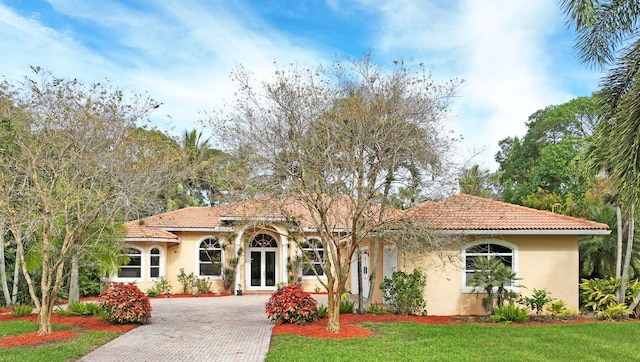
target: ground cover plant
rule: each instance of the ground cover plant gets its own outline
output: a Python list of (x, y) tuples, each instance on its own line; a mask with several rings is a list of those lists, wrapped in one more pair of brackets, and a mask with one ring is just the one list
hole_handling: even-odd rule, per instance
[[(640, 353), (640, 347), (635, 338), (640, 324), (633, 322), (546, 323), (525, 325), (481, 324), (456, 322), (446, 317), (406, 317), (427, 320), (431, 318), (432, 324), (401, 322), (368, 322), (350, 326), (348, 321), (343, 319), (343, 328), (352, 327), (370, 331), (368, 335), (354, 335), (349, 339), (313, 338), (291, 334), (280, 334), (275, 327), (270, 350), (265, 361), (286, 361), (299, 360), (322, 361), (400, 361), (500, 361), (507, 360), (530, 361), (557, 360), (634, 360)], [(395, 316), (368, 316), (371, 321), (378, 317), (382, 321)], [(281, 327), (314, 328), (313, 324), (305, 327), (285, 325)]]

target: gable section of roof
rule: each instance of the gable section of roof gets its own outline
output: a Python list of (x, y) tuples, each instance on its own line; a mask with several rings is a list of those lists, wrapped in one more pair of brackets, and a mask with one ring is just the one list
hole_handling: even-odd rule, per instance
[(419, 220), (426, 222), (430, 228), (441, 230), (577, 230), (608, 231), (609, 227), (605, 224), (540, 210), (464, 194), (458, 194), (436, 203), (430, 202), (420, 204), (408, 210), (408, 215)]

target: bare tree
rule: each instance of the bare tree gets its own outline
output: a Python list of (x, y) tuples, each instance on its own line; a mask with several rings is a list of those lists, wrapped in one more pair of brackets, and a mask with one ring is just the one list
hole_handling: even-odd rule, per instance
[[(324, 256), (322, 266), (326, 279), (321, 280), (328, 293), (329, 321), (327, 330), (339, 332), (339, 304), (350, 270), (351, 261), (359, 245), (373, 236), (390, 218), (394, 210), (386, 208), (389, 188), (401, 185), (409, 185), (437, 174), (452, 140), (444, 131), (443, 122), (447, 116), (447, 106), (459, 83), (455, 80), (437, 83), (420, 67), (412, 68), (401, 62), (395, 62), (394, 68), (389, 72), (371, 61), (369, 54), (361, 59), (341, 61), (317, 69), (290, 67), (278, 69), (271, 81), (265, 81), (256, 87), (249, 72), (240, 67), (234, 71), (232, 77), (239, 85), (231, 111), (211, 118), (211, 125), (222, 131), (231, 155), (242, 156), (252, 173), (246, 183), (259, 194), (272, 196), (272, 199), (293, 200), (304, 209), (310, 228), (321, 237)], [(280, 208), (286, 213), (300, 209), (289, 207)], [(294, 219), (300, 214), (289, 214)]]
[[(31, 298), (38, 311), (39, 334), (51, 333), (51, 314), (66, 272), (65, 266), (73, 255), (97, 255), (122, 239), (122, 228), (118, 226), (126, 217), (127, 210), (134, 210), (154, 196), (156, 191), (175, 181), (172, 156), (159, 153), (138, 143), (135, 132), (137, 123), (146, 121), (148, 113), (160, 105), (147, 97), (126, 94), (103, 83), (85, 85), (75, 80), (57, 78), (34, 66), (35, 76), (15, 85), (11, 94), (12, 103), (29, 117), (12, 120), (13, 148), (11, 152), (3, 153), (0, 162), (0, 180), (4, 186), (0, 194), (0, 216), (15, 240), (23, 274), (27, 282)], [(38, 257), (30, 258), (42, 272), (40, 282), (31, 278), (26, 261), (26, 254)]]

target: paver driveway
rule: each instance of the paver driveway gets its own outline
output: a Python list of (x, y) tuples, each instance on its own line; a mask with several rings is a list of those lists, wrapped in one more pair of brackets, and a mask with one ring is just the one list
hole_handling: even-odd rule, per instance
[(205, 298), (184, 298), (152, 299), (152, 322), (120, 336), (83, 357), (78, 361), (154, 361), (263, 361), (268, 351), (273, 323), (267, 319), (264, 310), (269, 295), (245, 295), (236, 296)]

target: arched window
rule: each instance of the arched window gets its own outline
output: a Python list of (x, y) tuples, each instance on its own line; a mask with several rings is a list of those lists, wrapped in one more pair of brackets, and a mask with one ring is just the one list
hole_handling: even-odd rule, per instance
[(303, 265), (302, 276), (323, 276), (324, 272), (322, 266), (324, 259), (324, 251), (322, 243), (319, 239), (313, 238), (302, 242), (300, 245), (302, 250), (303, 256)]
[(128, 264), (122, 266), (118, 272), (118, 278), (141, 278), (142, 274), (142, 252), (139, 250), (134, 248), (130, 248), (125, 251), (125, 255), (129, 258)]
[(277, 248), (277, 243), (275, 239), (270, 235), (266, 234), (257, 234), (252, 240), (250, 244), (250, 247), (272, 247)]
[(222, 264), (222, 249), (218, 240), (213, 238), (207, 238), (200, 243), (199, 248), (199, 276), (221, 276)]
[(150, 254), (149, 259), (150, 257), (149, 268), (150, 268), (149, 273), (150, 278), (157, 278), (161, 276), (160, 273), (160, 250), (155, 247), (150, 250)]
[(481, 270), (477, 270), (478, 259), (482, 257), (489, 259), (497, 259), (512, 271), (517, 273), (516, 265), (517, 251), (515, 246), (505, 242), (500, 242), (500, 244), (493, 242), (484, 242), (471, 245), (462, 250), (463, 273), (463, 290), (466, 292), (475, 292), (474, 288), (470, 286), (470, 281), (474, 278), (474, 274)]

